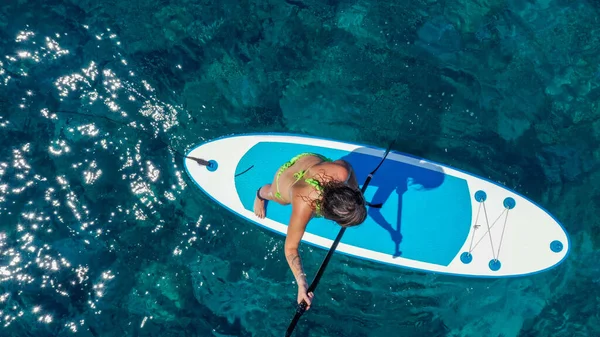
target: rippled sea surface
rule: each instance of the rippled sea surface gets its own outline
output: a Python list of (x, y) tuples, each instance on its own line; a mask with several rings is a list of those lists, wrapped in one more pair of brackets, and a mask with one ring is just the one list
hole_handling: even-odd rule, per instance
[[(297, 336), (557, 336), (600, 336), (600, 243), (599, 196), (600, 132), (600, 4), (596, 1), (463, 1), (314, 0), (282, 1), (54, 0), (46, 1), (13, 0), (0, 6), (0, 336), (282, 336), (295, 310), (296, 287), (283, 255), (283, 239), (234, 216), (200, 193), (184, 173), (180, 153), (204, 141), (226, 134), (260, 131), (294, 132), (384, 146), (394, 138), (396, 149), (470, 171), (506, 185), (541, 204), (562, 222), (571, 236), (571, 256), (557, 268), (534, 276), (505, 280), (471, 279), (414, 272), (335, 255), (316, 293), (315, 302), (296, 327)], [(301, 246), (304, 265), (310, 280), (325, 255), (325, 251)]]

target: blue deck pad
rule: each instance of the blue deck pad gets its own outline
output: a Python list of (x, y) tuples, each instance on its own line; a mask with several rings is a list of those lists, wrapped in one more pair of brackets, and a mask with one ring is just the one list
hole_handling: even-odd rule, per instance
[[(471, 201), (467, 182), (462, 179), (444, 174), (438, 166), (427, 163), (420, 167), (386, 159), (373, 178), (365, 193), (366, 200), (375, 203), (385, 203), (381, 209), (369, 208), (369, 216), (362, 225), (350, 228), (345, 232), (342, 243), (374, 251), (429, 263), (447, 266), (458, 253), (467, 238), (471, 224)], [(334, 160), (343, 159), (351, 163), (356, 173), (358, 182), (362, 185), (369, 173), (379, 164), (381, 157), (362, 154), (357, 151), (352, 152), (313, 146), (276, 142), (260, 142), (251, 148), (242, 158), (235, 171), (241, 172), (254, 165), (251, 170), (235, 178), (236, 189), (245, 208), (252, 211), (256, 190), (262, 185), (272, 182), (279, 167), (296, 155), (303, 152), (313, 152), (321, 154)], [(307, 232), (334, 240), (340, 228), (335, 222), (321, 218), (315, 218), (307, 225)], [(291, 205), (283, 206), (273, 202), (269, 202), (266, 209), (267, 217), (283, 224), (288, 224), (291, 214)], [(297, 170), (292, 165), (289, 170)]]

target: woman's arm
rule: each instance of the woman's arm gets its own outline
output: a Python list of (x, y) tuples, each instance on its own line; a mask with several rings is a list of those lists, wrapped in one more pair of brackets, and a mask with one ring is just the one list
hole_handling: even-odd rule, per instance
[(348, 180), (348, 185), (350, 186), (358, 189), (359, 187), (359, 185), (355, 174), (353, 169), (351, 165), (348, 164), (349, 168), (349, 172), (350, 176)]
[(306, 275), (304, 272), (301, 259), (298, 250), (299, 244), (304, 233), (307, 225), (312, 216), (312, 210), (308, 204), (299, 196), (295, 195), (292, 201), (292, 215), (288, 226), (284, 249), (287, 262), (296, 280), (298, 287), (298, 304), (304, 299), (308, 305), (307, 310), (311, 303), (312, 294), (307, 294), (308, 284), (306, 280)]
[(346, 168), (348, 172), (348, 176), (347, 181), (348, 185), (355, 188), (359, 188), (359, 187), (356, 176), (353, 169), (351, 164), (345, 160), (340, 160)]
[(294, 200), (292, 200), (292, 213), (290, 221), (288, 225), (284, 249), (287, 261), (298, 284), (306, 283), (306, 280), (301, 259), (298, 252), (298, 247), (306, 228), (306, 226), (312, 215), (312, 211), (309, 205), (299, 196), (294, 196)]

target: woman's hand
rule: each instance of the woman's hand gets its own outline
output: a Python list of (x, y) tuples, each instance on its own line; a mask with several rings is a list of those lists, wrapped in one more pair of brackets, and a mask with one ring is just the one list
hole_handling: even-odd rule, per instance
[(299, 284), (298, 288), (298, 292), (297, 301), (299, 305), (303, 300), (305, 301), (307, 305), (306, 310), (308, 310), (309, 309), (313, 298), (314, 298), (314, 294), (312, 292), (308, 293), (307, 292), (308, 288), (308, 284)]

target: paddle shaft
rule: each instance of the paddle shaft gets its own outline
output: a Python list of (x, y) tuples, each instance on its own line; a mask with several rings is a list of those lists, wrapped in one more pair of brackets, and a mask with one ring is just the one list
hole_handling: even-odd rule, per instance
[[(307, 290), (307, 293), (314, 292), (332, 256), (345, 232), (346, 227), (342, 227), (328, 252), (317, 273)], [(290, 337), (298, 321), (306, 310), (307, 304), (304, 300), (297, 305), (296, 313), (286, 331), (286, 337)], [(361, 189), (361, 194), (365, 192), (373, 176), (385, 160), (394, 142), (393, 140), (392, 142), (388, 147), (382, 159), (378, 165), (367, 177)]]

